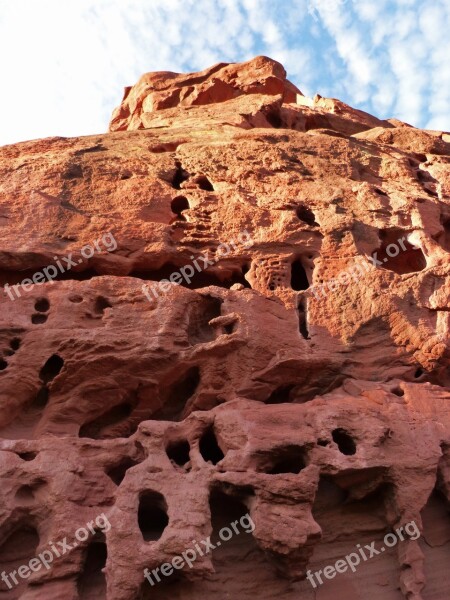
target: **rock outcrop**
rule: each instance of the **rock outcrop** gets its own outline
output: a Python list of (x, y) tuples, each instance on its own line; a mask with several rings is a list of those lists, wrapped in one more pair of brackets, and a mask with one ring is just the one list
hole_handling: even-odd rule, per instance
[[(450, 521), (450, 133), (420, 130), (394, 119), (384, 121), (332, 99), (305, 97), (286, 77), (284, 67), (266, 57), (238, 65), (220, 64), (195, 74), (149, 73), (127, 91), (107, 134), (76, 138), (52, 138), (0, 147), (0, 452), (0, 575), (0, 600), (106, 599), (110, 600), (228, 598), (442, 600), (449, 595)], [(249, 513), (254, 530), (235, 532), (215, 550), (150, 584), (143, 572), (157, 569), (210, 536), (214, 544), (222, 529)], [(379, 549), (386, 535), (414, 522), (421, 537), (410, 535), (352, 569), (312, 585), (306, 574), (320, 571), (375, 541)], [(38, 569), (19, 569), (65, 539), (71, 547)], [(75, 533), (91, 523), (92, 530), (83, 541)]]

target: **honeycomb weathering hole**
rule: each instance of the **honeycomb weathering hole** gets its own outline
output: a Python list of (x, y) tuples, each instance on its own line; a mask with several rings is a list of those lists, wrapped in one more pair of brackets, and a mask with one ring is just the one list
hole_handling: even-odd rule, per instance
[(376, 258), (380, 262), (379, 266), (384, 269), (390, 270), (400, 275), (409, 273), (422, 271), (427, 265), (426, 259), (421, 249), (411, 244), (407, 239), (405, 234), (400, 230), (394, 231), (383, 231), (380, 235), (382, 242), (380, 247), (376, 254)]
[(339, 428), (332, 431), (332, 436), (333, 440), (337, 445), (340, 452), (345, 455), (354, 455), (356, 452), (356, 444), (352, 437), (343, 429)]
[(143, 537), (144, 541), (155, 541), (159, 540), (168, 524), (167, 505), (163, 495), (158, 492), (152, 491), (144, 491), (139, 497), (138, 520), (138, 525)]
[(265, 404), (278, 404), (287, 403), (291, 402), (291, 392), (295, 386), (294, 384), (289, 384), (287, 385), (279, 386), (272, 392), (265, 402)]
[(299, 205), (296, 210), (296, 215), (298, 219), (307, 224), (314, 227), (319, 226), (315, 219), (315, 216), (312, 210), (308, 207), (304, 205)]
[(308, 328), (307, 319), (307, 305), (305, 299), (302, 298), (299, 302), (297, 307), (299, 324), (299, 331), (303, 338), (307, 340), (310, 339)]
[(172, 182), (172, 186), (176, 189), (181, 189), (181, 184), (189, 178), (189, 173), (183, 169), (183, 168), (180, 161), (176, 161), (175, 164), (175, 172), (173, 176)]
[(220, 447), (218, 443), (217, 439), (213, 425), (210, 425), (203, 434), (200, 440), (199, 445), (200, 452), (205, 462), (211, 462), (214, 466), (224, 458), (224, 453)]
[(178, 196), (172, 200), (171, 205), (171, 211), (176, 215), (179, 220), (187, 221), (185, 217), (182, 213), (190, 208), (189, 202), (186, 197), (182, 196)]
[(303, 446), (295, 445), (287, 445), (282, 447), (276, 448), (270, 453), (264, 453), (258, 460), (259, 463), (257, 467), (258, 472), (274, 475), (283, 474), (299, 474), (306, 466), (306, 452)]
[(439, 236), (439, 240), (442, 245), (447, 252), (450, 252), (450, 216), (447, 217), (441, 216), (441, 221), (443, 228), (443, 233)]
[(98, 296), (95, 301), (94, 310), (96, 314), (103, 315), (105, 310), (112, 307), (111, 303), (107, 299), (102, 296)]
[(44, 314), (33, 314), (31, 318), (32, 323), (35, 324), (42, 324), (46, 322), (48, 317)]
[(115, 485), (119, 486), (122, 482), (128, 470), (134, 466), (135, 466), (139, 463), (128, 457), (126, 457), (120, 461), (120, 462), (109, 468), (108, 468), (106, 472)]
[(177, 440), (169, 442), (166, 446), (166, 452), (169, 459), (179, 466), (184, 467), (190, 460), (190, 443), (186, 440)]
[(35, 310), (38, 312), (44, 313), (48, 311), (50, 307), (50, 304), (48, 300), (49, 299), (43, 298), (39, 299), (35, 302)]
[(15, 351), (19, 350), (21, 343), (21, 342), (20, 338), (13, 338), (10, 343), (10, 346), (13, 351)]
[(195, 180), (195, 182), (201, 190), (208, 191), (214, 191), (214, 187), (210, 181), (206, 176), (203, 175), (198, 177)]
[(104, 535), (95, 534), (100, 538), (97, 540), (93, 540), (89, 545), (85, 554), (83, 569), (78, 579), (77, 585), (78, 591), (78, 596), (79, 600), (90, 600), (104, 598), (106, 597), (106, 579), (103, 570), (105, 568), (107, 559), (107, 544), (103, 541)]
[(18, 453), (18, 455), (22, 460), (27, 461), (31, 461), (35, 459), (37, 457), (38, 453), (36, 452), (25, 452), (21, 453)]
[(64, 365), (64, 361), (59, 355), (55, 354), (48, 359), (42, 368), (39, 375), (40, 378), (43, 383), (49, 383), (59, 374), (62, 369)]
[(309, 283), (307, 275), (304, 267), (301, 260), (297, 259), (292, 263), (291, 268), (291, 286), (292, 290), (297, 291), (307, 290), (309, 287)]

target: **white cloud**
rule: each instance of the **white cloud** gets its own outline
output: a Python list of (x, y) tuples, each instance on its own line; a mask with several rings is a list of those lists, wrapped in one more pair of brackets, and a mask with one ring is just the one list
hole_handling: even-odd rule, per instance
[(448, 32), (450, 28), (450, 3), (446, 0), (425, 3), (415, 0), (287, 0), (279, 3), (268, 0), (64, 0), (0, 0), (0, 40), (2, 93), (0, 97), (0, 144), (53, 135), (81, 135), (106, 131), (111, 111), (120, 101), (123, 87), (134, 83), (142, 73), (154, 70), (190, 71), (205, 68), (216, 62), (245, 60), (257, 54), (265, 54), (283, 62), (292, 80), (307, 94), (324, 93), (386, 116), (391, 109), (397, 116), (424, 125), (450, 129), (450, 69), (448, 65)]

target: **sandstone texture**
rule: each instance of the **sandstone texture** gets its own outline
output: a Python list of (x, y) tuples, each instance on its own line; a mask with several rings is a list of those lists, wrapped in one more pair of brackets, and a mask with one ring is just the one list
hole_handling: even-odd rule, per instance
[[(334, 99), (308, 98), (287, 79), (283, 66), (267, 57), (258, 57), (244, 64), (220, 64), (196, 74), (148, 73), (126, 91), (106, 134), (76, 138), (51, 138), (0, 147), (0, 535), (0, 573), (10, 574), (64, 539), (72, 546), (45, 568), (31, 569), (11, 587), (0, 578), (0, 600), (181, 600), (214, 599), (359, 600), (446, 600), (450, 593), (450, 133), (420, 130), (394, 119), (381, 120)], [(356, 567), (314, 586), (305, 577), (374, 542), (380, 549), (387, 534), (414, 521), (421, 537), (408, 537)], [(249, 513), (255, 530), (239, 532), (212, 551), (151, 585), (144, 576), (208, 537), (217, 542), (220, 530)], [(101, 515), (110, 523), (78, 541), (74, 533)], [(58, 271), (53, 281), (32, 279), (51, 265)], [(192, 271), (193, 276), (159, 286), (161, 280)]]

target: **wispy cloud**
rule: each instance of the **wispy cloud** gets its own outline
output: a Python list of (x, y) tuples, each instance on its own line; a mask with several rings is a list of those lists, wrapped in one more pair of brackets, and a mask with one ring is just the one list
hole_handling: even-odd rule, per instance
[(412, 0), (288, 0), (281, 3), (270, 0), (65, 0), (0, 0), (0, 40), (2, 93), (0, 97), (0, 144), (53, 135), (81, 135), (106, 131), (112, 109), (119, 103), (123, 87), (135, 82), (142, 73), (153, 70), (191, 71), (201, 69), (220, 61), (240, 61), (264, 53), (284, 63), (292, 80), (306, 93), (333, 96), (383, 117), (395, 116), (419, 126), (450, 129), (450, 74), (448, 32), (450, 28), (450, 2), (439, 0), (428, 3)]

